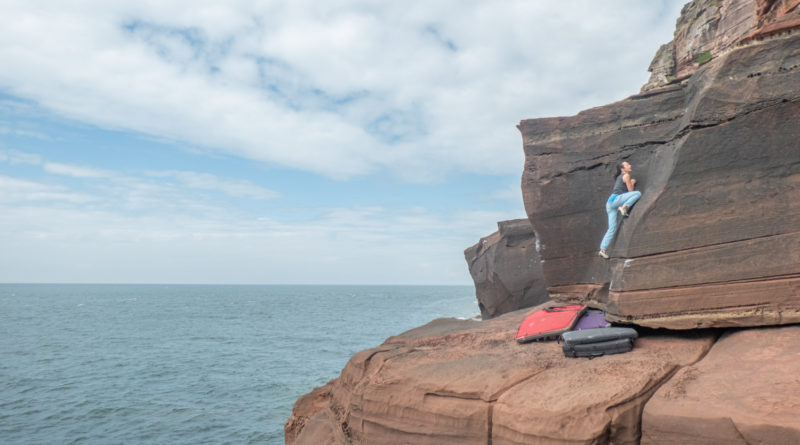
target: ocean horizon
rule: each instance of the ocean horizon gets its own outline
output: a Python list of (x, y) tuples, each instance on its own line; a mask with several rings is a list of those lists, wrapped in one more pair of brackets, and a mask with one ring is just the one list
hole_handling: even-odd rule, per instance
[(377, 346), (387, 338), (441, 317), (471, 318), (480, 315), (472, 286), (424, 285), (222, 285), (200, 284), (0, 284), (0, 302), (5, 310), (0, 315), (0, 436), (5, 444), (64, 443), (168, 443), (176, 444), (221, 443), (283, 443), (283, 427), (297, 398), (336, 377), (352, 355), (361, 350)]

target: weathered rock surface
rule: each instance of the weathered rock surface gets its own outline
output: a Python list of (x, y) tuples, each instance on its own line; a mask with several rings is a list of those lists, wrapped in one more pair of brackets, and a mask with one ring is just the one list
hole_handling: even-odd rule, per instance
[(550, 299), (543, 280), (539, 254), (536, 249), (536, 241), (534, 232), (528, 218), (498, 222), (498, 231), (482, 239), (475, 245), (465, 250), (465, 256), (476, 290), (476, 295), (481, 313), (482, 319), (486, 320), (519, 309), (535, 306)]
[[(800, 34), (794, 34), (735, 49), (701, 67), (689, 80), (570, 117), (528, 120), (520, 123), (526, 158), (522, 187), (526, 211), (537, 233), (544, 277), (552, 298), (559, 301), (586, 301), (608, 310), (612, 319), (648, 326), (684, 329), (699, 327), (752, 326), (800, 322), (800, 200), (800, 148)], [(613, 260), (605, 261), (595, 255), (607, 224), (604, 205), (613, 183), (614, 165), (624, 160), (632, 163), (642, 197), (622, 224), (610, 252)]]
[(660, 48), (648, 69), (652, 74), (648, 82), (643, 86), (641, 91), (645, 92), (693, 74), (701, 65), (700, 56), (705, 53), (712, 58), (724, 55), (729, 51), (741, 45), (788, 31), (800, 25), (800, 0), (705, 0), (689, 2), (685, 5), (677, 22), (673, 40)]
[(732, 330), (723, 335), (703, 360), (694, 365), (683, 368), (666, 384), (660, 388), (645, 407), (642, 423), (643, 444), (687, 443), (702, 444), (800, 444), (800, 341), (800, 326), (787, 327)]
[(487, 321), (441, 319), (387, 340), (382, 346), (355, 354), (337, 379), (298, 400), (292, 416), (286, 423), (286, 444), (354, 443), (385, 444), (425, 444), (636, 443), (640, 435), (640, 418), (644, 403), (660, 385), (681, 367), (695, 363), (711, 346), (716, 334), (706, 331), (674, 333), (643, 332), (631, 353), (601, 357), (592, 360), (566, 358), (556, 341), (516, 344), (514, 336), (521, 321), (533, 308), (512, 313)]

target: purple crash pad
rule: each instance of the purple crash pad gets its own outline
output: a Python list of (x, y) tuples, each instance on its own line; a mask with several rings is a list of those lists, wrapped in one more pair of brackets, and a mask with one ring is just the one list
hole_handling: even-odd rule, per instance
[(580, 330), (609, 327), (610, 323), (606, 321), (603, 311), (590, 309), (585, 311), (585, 312), (576, 324), (573, 330)]

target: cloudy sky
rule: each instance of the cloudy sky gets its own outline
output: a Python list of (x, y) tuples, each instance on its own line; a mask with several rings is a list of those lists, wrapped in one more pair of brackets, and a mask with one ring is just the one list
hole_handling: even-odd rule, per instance
[(200, 0), (74, 1), (0, 0), (0, 282), (427, 284), (471, 284), (462, 250), (496, 230), (496, 221), (525, 217), (520, 188), (523, 157), (517, 122), (529, 118), (567, 115), (634, 95), (650, 75), (646, 70), (659, 45), (670, 41), (683, 0), (488, 1), (230, 0), (225, 2)]

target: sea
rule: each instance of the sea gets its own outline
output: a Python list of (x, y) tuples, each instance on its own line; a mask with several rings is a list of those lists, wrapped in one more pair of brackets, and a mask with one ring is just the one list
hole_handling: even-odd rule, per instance
[(283, 427), (297, 398), (337, 377), (351, 356), (361, 350), (377, 346), (387, 338), (441, 317), (475, 318), (479, 313), (473, 286), (171, 285), (41, 284), (0, 284), (0, 444), (283, 444)]

